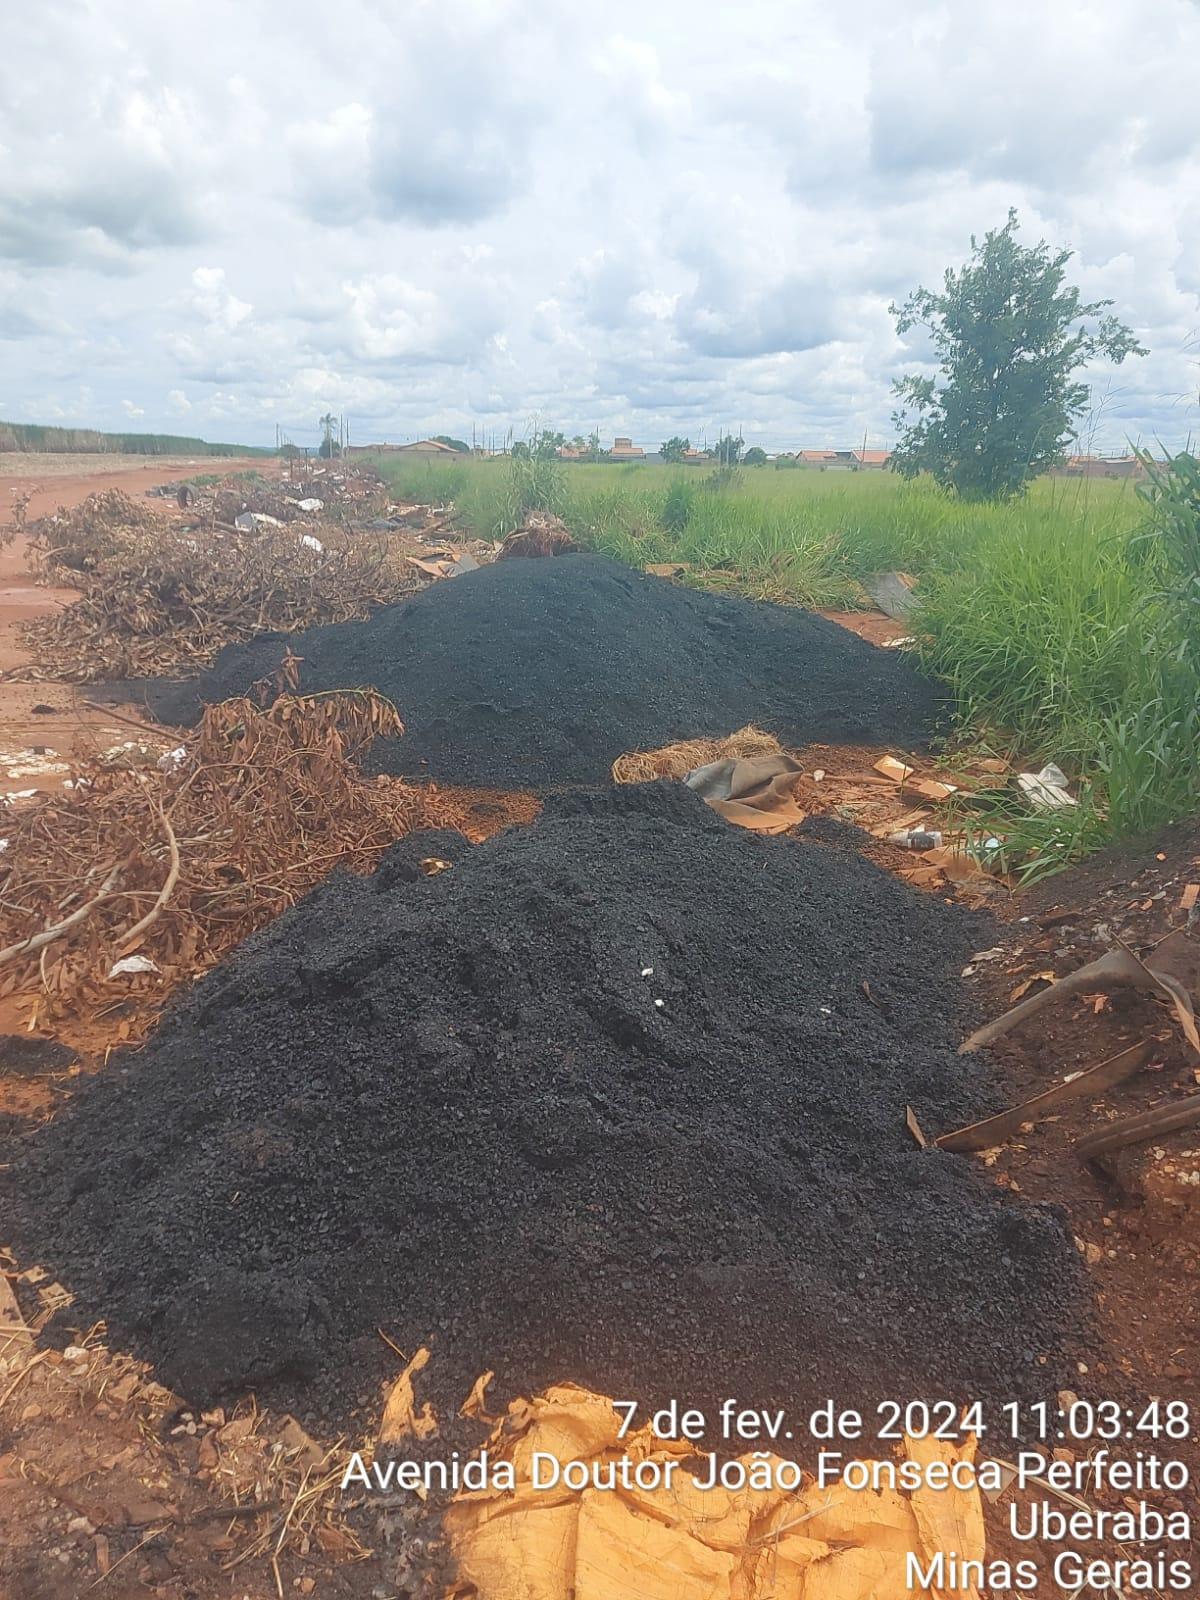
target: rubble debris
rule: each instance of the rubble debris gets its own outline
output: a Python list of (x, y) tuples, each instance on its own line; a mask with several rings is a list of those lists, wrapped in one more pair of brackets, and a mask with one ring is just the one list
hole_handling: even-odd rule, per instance
[[(493, 563), (452, 583), (439, 583), (361, 624), (309, 630), (292, 642), (303, 659), (300, 684), (306, 693), (365, 683), (401, 704), (408, 730), (404, 741), (382, 741), (371, 757), (375, 770), (431, 776), (443, 781), (550, 789), (567, 783), (607, 783), (612, 762), (621, 754), (756, 722), (789, 745), (816, 738), (845, 742), (897, 739), (918, 747), (932, 735), (942, 704), (938, 688), (901, 657), (882, 654), (846, 631), (804, 610), (700, 592), (640, 574), (602, 556), (579, 554), (567, 560), (514, 560)], [(195, 721), (199, 703), (242, 692), (277, 666), (285, 645), (281, 639), (263, 638), (224, 651), (195, 689), (168, 689), (151, 701), (157, 715), (174, 723)]]
[[(371, 878), (337, 873), (179, 999), (147, 1046), (84, 1082), (53, 1120), (18, 1145), (0, 1190), (17, 1248), (61, 1277), (83, 1318), (102, 1310), (112, 1335), (159, 1360), (166, 1381), (205, 1406), (253, 1383), (261, 1397), (310, 1417), (373, 1406), (394, 1359), (376, 1329), (404, 1352), (430, 1346), (436, 1407), (459, 1400), (486, 1365), (525, 1394), (564, 1378), (662, 1404), (687, 1370), (690, 1402), (702, 1407), (738, 1389), (792, 1410), (834, 1396), (861, 1406), (892, 1395), (1005, 1400), (1061, 1388), (1078, 1308), (1078, 1255), (1057, 1214), (1000, 1192), (972, 1163), (912, 1146), (904, 1109), (943, 1124), (988, 1109), (988, 1067), (956, 1057), (963, 958), (987, 939), (981, 920), (916, 893), (849, 852), (731, 829), (679, 783), (555, 796), (536, 823), (474, 847), (452, 834), (409, 835)], [(454, 867), (427, 877), (418, 864), (434, 856)]]

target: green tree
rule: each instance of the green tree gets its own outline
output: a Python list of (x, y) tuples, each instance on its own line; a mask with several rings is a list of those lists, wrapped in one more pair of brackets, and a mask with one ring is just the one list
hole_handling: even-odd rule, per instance
[(445, 445), (462, 453), (470, 453), (470, 448), (467, 443), (452, 436), (442, 435), (433, 435), (434, 441)]
[(893, 384), (900, 404), (892, 419), (900, 435), (892, 466), (909, 478), (925, 470), (967, 499), (1000, 500), (1020, 492), (1030, 479), (1058, 459), (1090, 392), (1075, 376), (1082, 366), (1101, 355), (1119, 364), (1126, 356), (1145, 354), (1131, 330), (1105, 311), (1112, 301), (1082, 302), (1078, 290), (1064, 283), (1071, 250), (1052, 251), (1044, 240), (1030, 249), (1017, 242), (1018, 215), (1011, 209), (1005, 226), (971, 242), (971, 259), (959, 269), (947, 269), (941, 294), (918, 287), (901, 306), (891, 306), (899, 334), (919, 325), (928, 331), (942, 379), (909, 375)]
[(711, 453), (716, 462), (723, 467), (733, 467), (737, 466), (741, 458), (744, 441), (741, 437), (730, 434), (720, 436)]
[(338, 419), (330, 412), (328, 412), (318, 420), (323, 430), (323, 438), (319, 450), (319, 455), (325, 458), (332, 458), (337, 452), (338, 447), (335, 437), (335, 431)]
[(767, 460), (766, 452), (760, 447), (753, 447), (745, 452), (741, 463), (746, 466), (758, 466), (766, 464)]
[(691, 448), (690, 439), (676, 436), (663, 443), (660, 447), (660, 454), (664, 462), (671, 463), (678, 463)]

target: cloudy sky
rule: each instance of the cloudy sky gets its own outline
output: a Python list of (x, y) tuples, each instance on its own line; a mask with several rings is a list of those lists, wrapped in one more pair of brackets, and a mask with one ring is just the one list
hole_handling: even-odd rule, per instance
[(355, 440), (524, 432), (533, 416), (568, 432), (628, 433), (649, 446), (676, 432), (699, 440), (731, 425), (769, 449), (889, 439), (892, 379), (921, 365), (920, 337), (897, 338), (887, 304), (964, 257), (970, 239), (1019, 209), (1025, 235), (1076, 249), (1075, 277), (1089, 298), (1111, 297), (1152, 355), (1095, 373), (1088, 442), (1111, 449), (1136, 436), (1180, 442), (1200, 423), (1200, 141), (1200, 5), (1191, 0), (862, 0), (850, 8), (807, 0), (749, 0), (728, 11), (662, 0), (580, 7), (544, 0), (68, 0), (8, 1), (0, 50), (0, 418), (176, 432), (269, 443), (280, 423), (298, 443), (314, 443), (326, 408), (347, 413)]

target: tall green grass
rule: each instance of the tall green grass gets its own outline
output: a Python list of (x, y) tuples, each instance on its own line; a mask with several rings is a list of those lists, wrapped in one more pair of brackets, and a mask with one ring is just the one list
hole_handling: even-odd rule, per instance
[[(1176, 522), (1168, 527), (1129, 483), (1042, 479), (1022, 499), (999, 506), (962, 504), (925, 481), (907, 483), (887, 473), (840, 474), (748, 469), (716, 481), (705, 469), (571, 464), (564, 468), (554, 496), (562, 517), (581, 542), (631, 564), (678, 561), (692, 567), (695, 581), (822, 609), (867, 606), (863, 580), (880, 570), (903, 569), (919, 577), (920, 605), (914, 623), (924, 661), (953, 691), (962, 734), (1020, 752), (1027, 761), (1055, 760), (1074, 777), (1083, 803), (1069, 818), (999, 814), (995, 822), (1017, 832), (1034, 871), (1048, 870), (1110, 838), (1153, 828), (1200, 807), (1200, 647), (1188, 635), (1190, 609), (1172, 602), (1171, 552), (1181, 545)], [(396, 494), (455, 503), (467, 527), (483, 538), (507, 531), (519, 514), (510, 473), (502, 461), (382, 463)]]

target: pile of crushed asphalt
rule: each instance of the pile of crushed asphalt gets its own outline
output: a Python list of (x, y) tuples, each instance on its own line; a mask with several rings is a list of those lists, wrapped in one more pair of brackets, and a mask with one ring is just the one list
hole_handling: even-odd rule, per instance
[(239, 694), (275, 672), (288, 647), (301, 657), (300, 686), (305, 693), (371, 685), (394, 701), (407, 727), (405, 738), (377, 744), (372, 759), (378, 771), (427, 775), (445, 782), (539, 788), (607, 782), (612, 761), (623, 752), (689, 738), (723, 735), (752, 721), (792, 745), (809, 742), (896, 743), (912, 749), (927, 741), (938, 715), (939, 690), (897, 652), (881, 650), (809, 611), (692, 590), (591, 554), (553, 559), (502, 561), (432, 587), (361, 622), (322, 627), (289, 637), (270, 635), (224, 649), (197, 684), (164, 686), (150, 696), (151, 709), (164, 721), (184, 725), (197, 719), (201, 703)]
[[(394, 847), (373, 878), (336, 874), (184, 996), (145, 1049), (111, 1061), (51, 1123), (29, 1134), (0, 1181), (20, 1258), (39, 1261), (75, 1293), (78, 1319), (105, 1317), (113, 1340), (147, 1354), (182, 1395), (206, 1405), (248, 1388), (312, 1421), (374, 1404), (397, 1362), (378, 1330), (408, 1354), (430, 1342), (429, 1389), (451, 1414), (480, 1370), (494, 1369), (506, 1394), (565, 1378), (648, 1402), (712, 1405), (728, 1393), (791, 1409), (831, 1396), (859, 1406), (884, 1398), (1006, 1399), (1055, 1392), (1080, 1309), (1077, 1255), (1056, 1213), (999, 1190), (972, 1161), (916, 1147), (904, 1125), (909, 1103), (931, 1133), (997, 1105), (982, 1061), (953, 1053), (964, 1027), (958, 971), (989, 930), (969, 915), (910, 889), (837, 843), (758, 836), (726, 825), (682, 786), (660, 784), (552, 799), (539, 822), (472, 848), (455, 834), (414, 835)], [(432, 856), (455, 864), (428, 877), (418, 863)]]

